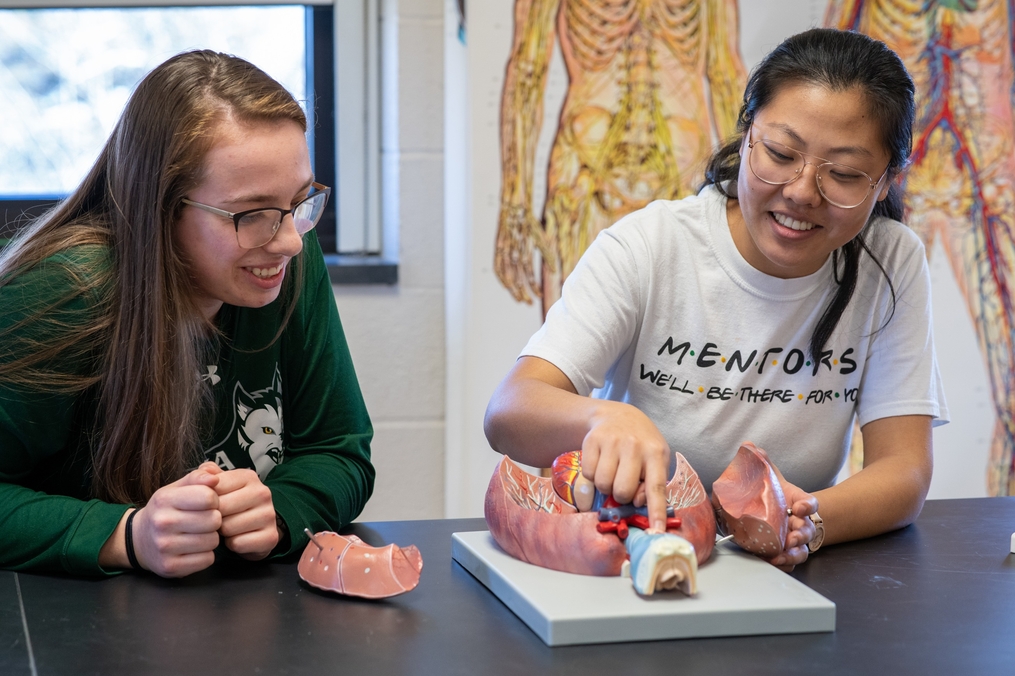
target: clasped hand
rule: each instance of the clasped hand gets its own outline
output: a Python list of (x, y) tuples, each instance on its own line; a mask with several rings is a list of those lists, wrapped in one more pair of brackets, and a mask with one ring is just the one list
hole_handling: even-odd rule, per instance
[(135, 553), (142, 567), (164, 577), (182, 577), (209, 567), (214, 561), (214, 550), (222, 539), (226, 547), (249, 560), (264, 559), (277, 545), (279, 538), (270, 489), (262, 483), (254, 470), (244, 469), (224, 471), (213, 462), (206, 462), (182, 478), (157, 490), (135, 517), (132, 525)]

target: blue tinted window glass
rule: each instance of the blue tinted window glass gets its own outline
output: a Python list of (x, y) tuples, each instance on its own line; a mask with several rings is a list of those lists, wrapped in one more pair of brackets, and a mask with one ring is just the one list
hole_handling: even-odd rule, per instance
[(67, 194), (80, 182), (101, 149), (135, 85), (148, 71), (172, 55), (189, 49), (208, 48), (237, 55), (250, 61), (284, 84), (300, 102), (306, 99), (305, 6), (288, 6), (0, 10), (0, 145), (0, 197)]

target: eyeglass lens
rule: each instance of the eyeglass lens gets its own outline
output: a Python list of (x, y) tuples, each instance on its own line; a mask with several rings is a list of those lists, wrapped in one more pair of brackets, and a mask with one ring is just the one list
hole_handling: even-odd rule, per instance
[[(828, 202), (840, 207), (847, 208), (856, 207), (865, 201), (873, 186), (873, 181), (866, 173), (848, 166), (835, 163), (826, 162), (816, 166), (818, 189)], [(796, 150), (771, 141), (760, 140), (755, 141), (749, 155), (749, 162), (752, 170), (759, 179), (772, 184), (785, 184), (793, 180), (803, 171), (806, 161), (802, 153)]]
[[(245, 214), (238, 219), (237, 228), (237, 236), (240, 246), (247, 248), (258, 248), (271, 240), (277, 231), (286, 212), (276, 208), (266, 208)], [(292, 212), (295, 227), (298, 234), (302, 236), (314, 228), (322, 217), (328, 196), (326, 192), (318, 192), (299, 203)]]

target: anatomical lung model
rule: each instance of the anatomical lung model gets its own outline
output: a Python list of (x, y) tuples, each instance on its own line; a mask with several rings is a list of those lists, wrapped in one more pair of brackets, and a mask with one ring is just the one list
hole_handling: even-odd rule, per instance
[(778, 478), (764, 453), (750, 442), (744, 442), (730, 464), (713, 484), (712, 503), (715, 508), (721, 534), (733, 536), (734, 541), (744, 549), (767, 558), (773, 557), (783, 550), (788, 530), (787, 504)]
[[(530, 475), (505, 456), (494, 473), (486, 493), (485, 514), (492, 537), (505, 552), (523, 561), (551, 569), (585, 575), (614, 576), (629, 572), (637, 592), (647, 596), (656, 591), (678, 588), (691, 596), (696, 592), (697, 567), (708, 560), (716, 543), (716, 513), (697, 475), (680, 453), (675, 453), (666, 492), (668, 507), (666, 533), (650, 533), (645, 512), (630, 505), (619, 505), (610, 497), (601, 495), (580, 473), (580, 451), (560, 455), (554, 463), (552, 479)], [(770, 558), (783, 549), (788, 527), (785, 499), (777, 478), (766, 458), (753, 444), (745, 443), (727, 470), (713, 486), (713, 503), (717, 490), (722, 498), (716, 507), (741, 547)]]
[(345, 536), (328, 531), (311, 534), (307, 532), (311, 539), (303, 553), (298, 565), (299, 576), (313, 587), (346, 595), (375, 599), (394, 596), (414, 589), (419, 581), (423, 563), (418, 549), (412, 545), (402, 548), (392, 544), (381, 547), (370, 546), (354, 535)]

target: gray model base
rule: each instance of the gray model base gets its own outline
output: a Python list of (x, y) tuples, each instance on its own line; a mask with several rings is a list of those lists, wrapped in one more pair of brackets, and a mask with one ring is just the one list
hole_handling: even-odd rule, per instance
[(698, 571), (698, 594), (691, 599), (678, 592), (659, 592), (650, 597), (639, 597), (628, 578), (585, 576), (550, 570), (517, 560), (500, 549), (488, 531), (453, 533), (452, 557), (488, 588), (549, 646), (717, 636), (826, 632), (835, 630), (835, 604), (785, 573), (730, 544), (718, 544), (710, 560)]

